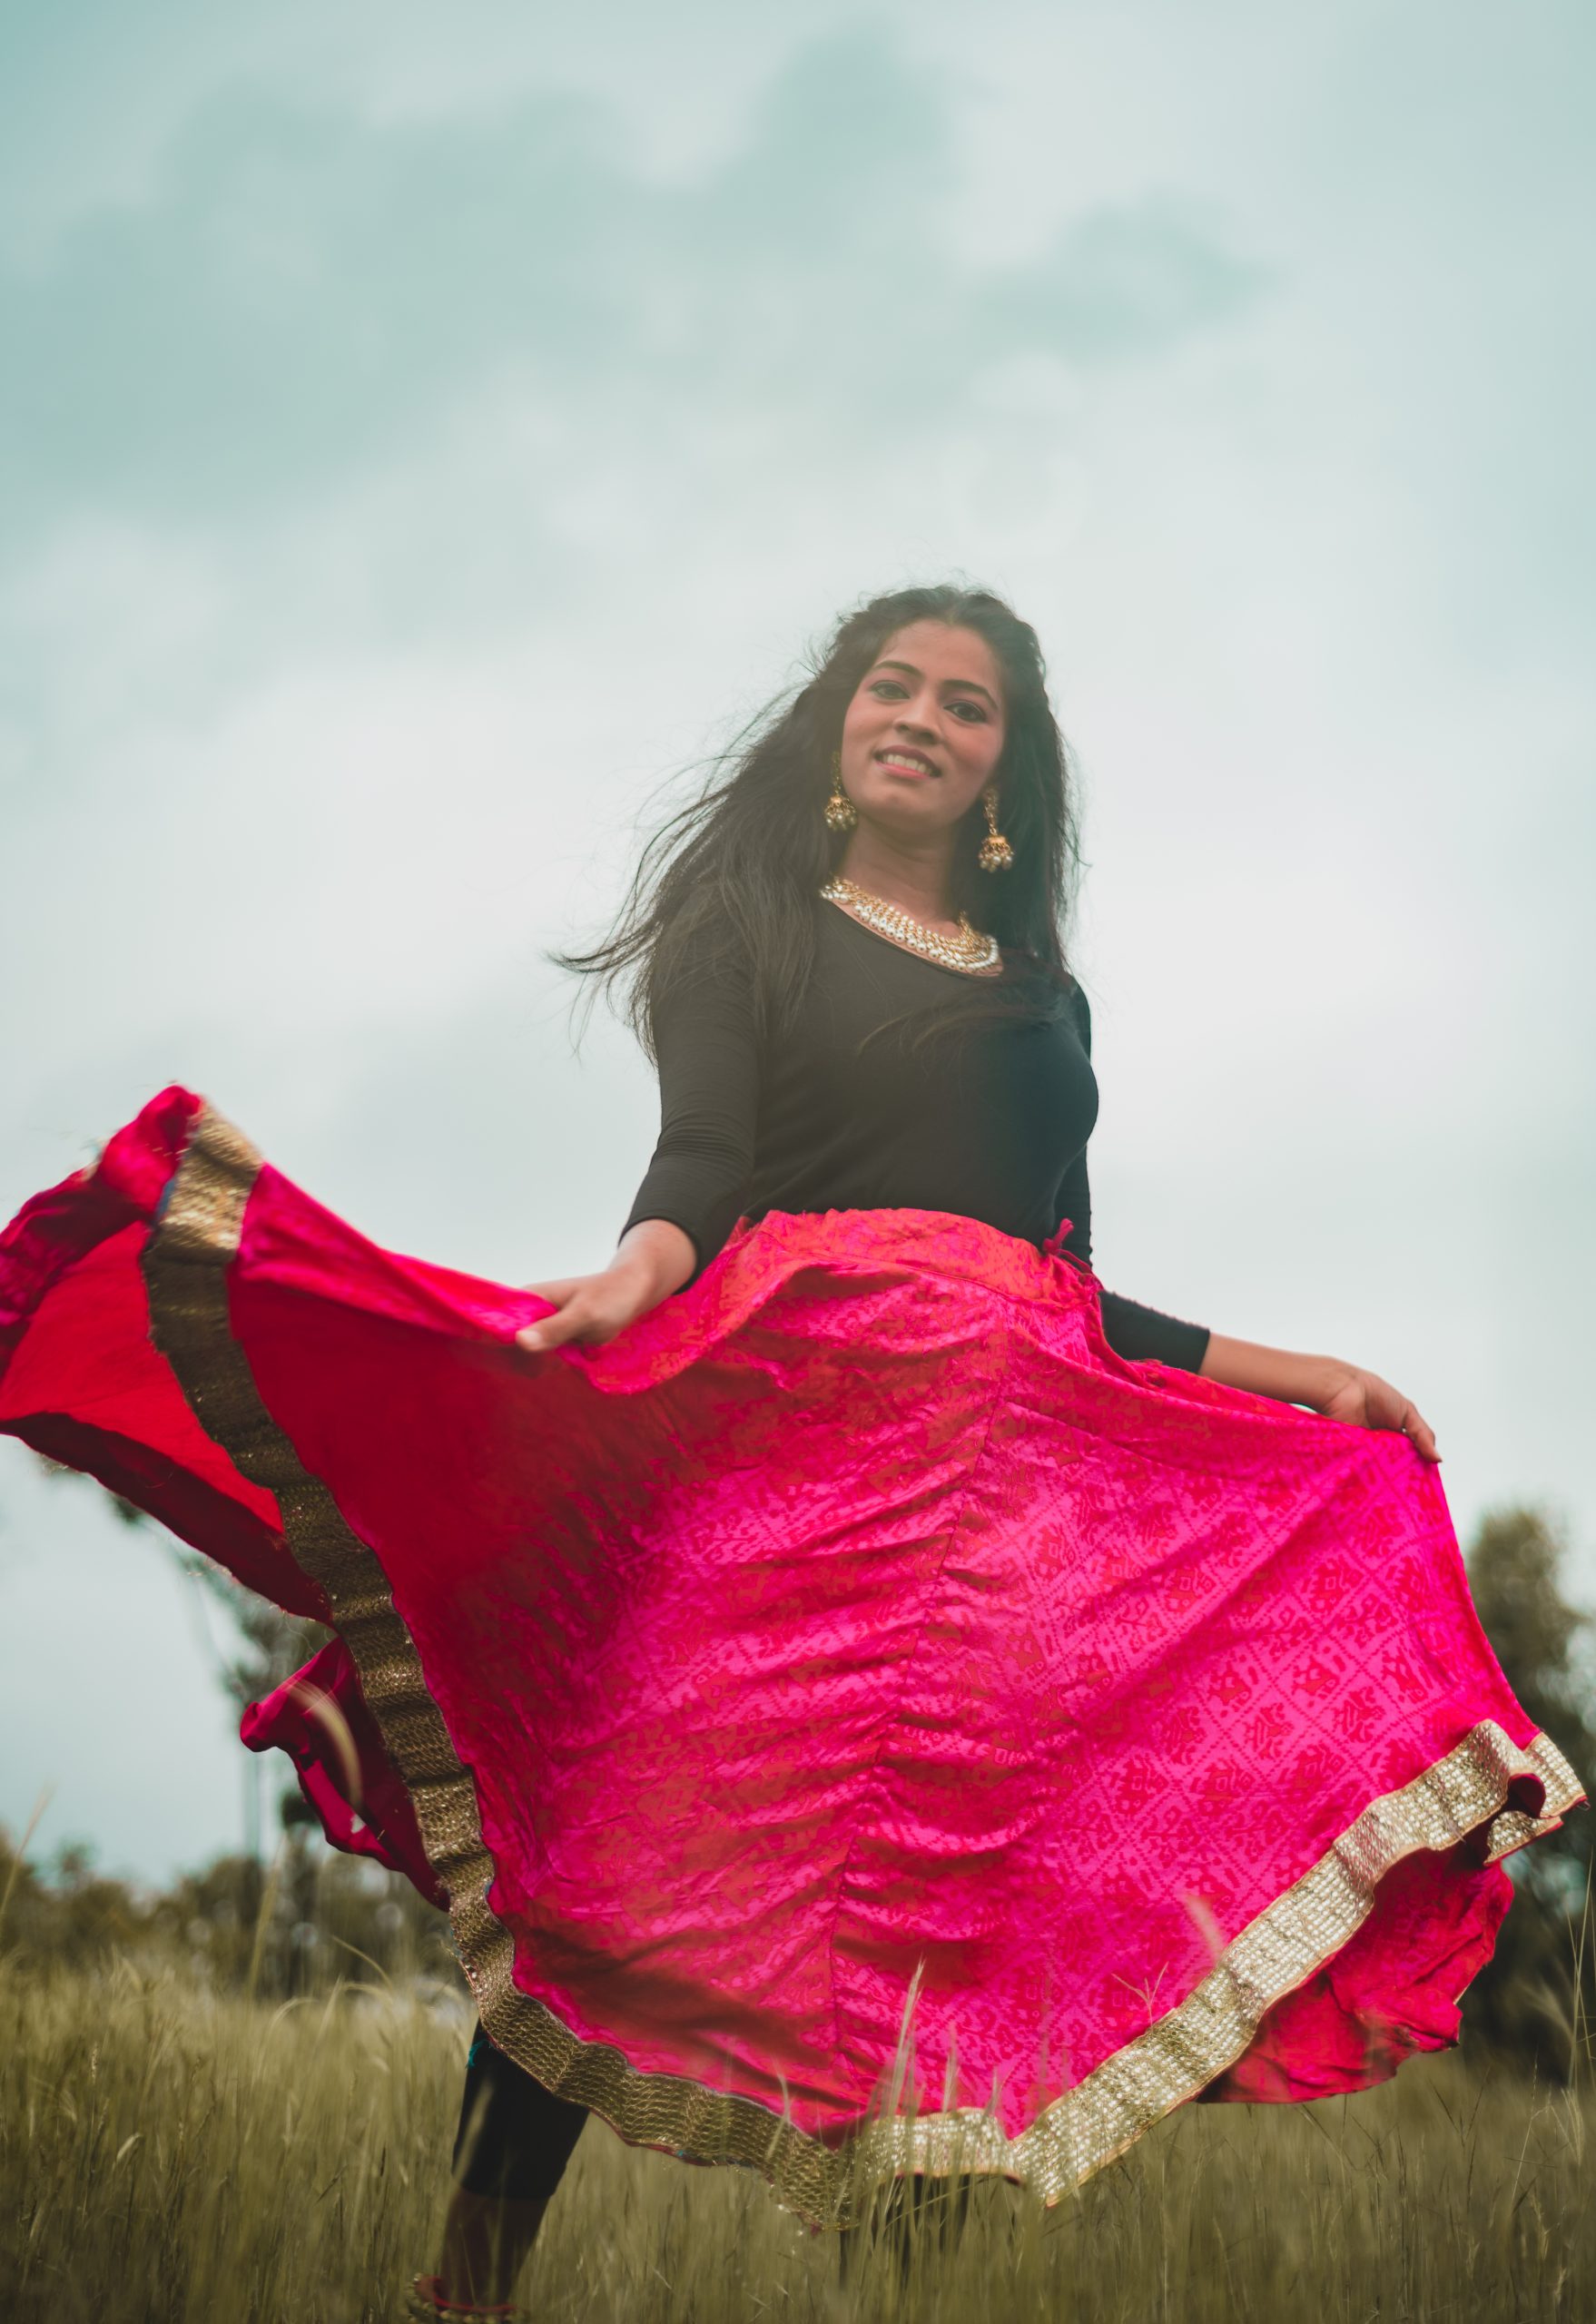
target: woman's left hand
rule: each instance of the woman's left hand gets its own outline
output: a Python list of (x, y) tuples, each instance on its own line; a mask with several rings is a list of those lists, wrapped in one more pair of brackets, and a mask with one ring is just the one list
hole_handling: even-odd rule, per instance
[(1433, 1432), (1411, 1401), (1378, 1375), (1339, 1359), (1282, 1350), (1212, 1333), (1200, 1368), (1201, 1374), (1236, 1388), (1306, 1407), (1325, 1416), (1350, 1424), (1404, 1433), (1422, 1459), (1430, 1463), (1440, 1460)]
[(1441, 1459), (1433, 1431), (1409, 1398), (1378, 1375), (1356, 1366), (1338, 1366), (1340, 1375), (1325, 1400), (1315, 1399), (1315, 1407), (1325, 1416), (1351, 1424), (1404, 1433), (1424, 1461), (1435, 1463)]

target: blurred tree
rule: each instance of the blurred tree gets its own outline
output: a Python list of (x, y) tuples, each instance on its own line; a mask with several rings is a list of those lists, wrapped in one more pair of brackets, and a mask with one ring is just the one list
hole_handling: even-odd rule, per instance
[(113, 1949), (133, 1945), (142, 1932), (142, 1915), (137, 1901), (123, 1883), (96, 1874), (92, 1846), (71, 1839), (58, 1846), (45, 1874), (18, 1858), (5, 1836), (0, 1833), (0, 1895), (5, 1901), (0, 1944), (8, 1954), (37, 1957), (72, 1970), (88, 1965)]
[[(240, 1645), (220, 1666), (220, 1681), (237, 1712), (276, 1689), (319, 1650), (332, 1634), (321, 1624), (289, 1614), (239, 1584), (225, 1571), (193, 1551), (179, 1551), (179, 1567), (225, 1608)], [(321, 1846), (319, 1822), (285, 1763), (272, 1752), (277, 1816), (285, 1841), (277, 1873), (277, 1899), (287, 1923), (288, 1939), (281, 1988), (291, 1994), (310, 1990), (317, 1965), (312, 1957), (321, 1940), (318, 1909)], [(242, 1902), (243, 1918), (253, 1929), (263, 1905), (265, 1891), (259, 1856), (251, 1850)]]
[[(1559, 1585), (1567, 1546), (1562, 1531), (1542, 1508), (1512, 1505), (1488, 1512), (1479, 1524), (1468, 1554), (1469, 1576), (1480, 1618), (1506, 1675), (1528, 1714), (1560, 1747), (1588, 1791), (1596, 1786), (1596, 1710), (1590, 1651), (1595, 1628), (1591, 1614), (1567, 1602)], [(1535, 1886), (1568, 1904), (1583, 1899), (1591, 1856), (1591, 1817), (1581, 1811), (1521, 1859), (1520, 1887)]]
[[(1589, 2053), (1589, 2028), (1596, 2020), (1596, 1987), (1591, 1947), (1591, 1818), (1584, 1809), (1573, 1811), (1559, 1830), (1508, 1860), (1516, 1892), (1492, 1964), (1470, 1989), (1464, 2017), (1477, 2034), (1555, 2079), (1566, 2079)], [(1592, 1617), (1563, 1598), (1560, 1579), (1567, 1544), (1562, 1529), (1542, 1507), (1512, 1503), (1485, 1512), (1470, 1544), (1467, 1570), (1480, 1618), (1509, 1681), (1531, 1718), (1562, 1749), (1588, 1793), (1596, 1788), (1596, 1697), (1591, 1664)]]
[(225, 1855), (197, 1872), (182, 1875), (163, 1893), (145, 1892), (94, 1871), (91, 1850), (69, 1842), (43, 1868), (25, 1861), (0, 1831), (0, 1955), (40, 1976), (102, 1968), (121, 1958), (147, 1972), (174, 1967), (200, 1983), (272, 2000), (385, 1977), (436, 1993), (465, 1993), (444, 1920), (401, 1876), (318, 1846), (310, 1855), (310, 1892), (295, 1894), (285, 1842), (261, 1893), (257, 1867), (250, 1857)]
[(327, 1628), (305, 1618), (291, 1615), (239, 1584), (225, 1571), (197, 1552), (177, 1551), (178, 1565), (225, 1609), (240, 1639), (238, 1649), (222, 1664), (221, 1679), (230, 1699), (240, 1710), (276, 1689), (325, 1644), (331, 1634)]
[[(275, 1807), (281, 1836), (268, 1873), (255, 1849), (219, 1857), (202, 1871), (182, 1875), (164, 1895), (150, 1895), (94, 1875), (90, 1851), (69, 1844), (44, 1875), (20, 1859), (0, 1832), (0, 1898), (6, 1899), (0, 1945), (12, 1955), (82, 1965), (122, 1953), (143, 1959), (180, 1957), (203, 1979), (276, 1996), (325, 1989), (335, 1980), (378, 1972), (464, 1988), (444, 1917), (399, 1874), (330, 1850), (287, 1763), (275, 1752), (265, 1756), (276, 1779)], [(331, 1633), (318, 1623), (290, 1615), (240, 1585), (222, 1569), (163, 1535), (179, 1566), (225, 1611), (234, 1643), (217, 1654), (217, 1679), (236, 1711), (272, 1691), (317, 1652)], [(135, 1504), (110, 1494), (117, 1517), (132, 1526), (151, 1522)], [(43, 1464), (55, 1478), (77, 1479), (78, 1473), (46, 1459)]]
[[(182, 1571), (223, 1609), (235, 1636), (235, 1648), (218, 1656), (218, 1679), (237, 1712), (273, 1690), (318, 1651), (330, 1634), (322, 1625), (288, 1614), (235, 1581), (222, 1568), (154, 1528)], [(310, 1817), (291, 1777), (277, 1798), (279, 1818), (286, 1829)], [(117, 1493), (104, 1494), (121, 1521), (135, 1528), (153, 1524), (143, 1510)], [(42, 1454), (39, 1463), (53, 1479), (81, 1482), (93, 1481)]]

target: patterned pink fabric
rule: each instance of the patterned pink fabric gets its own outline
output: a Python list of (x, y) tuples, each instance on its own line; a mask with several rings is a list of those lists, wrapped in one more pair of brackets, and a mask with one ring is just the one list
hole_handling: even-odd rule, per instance
[[(1346, 1427), (1109, 1350), (1091, 1276), (976, 1222), (913, 1211), (777, 1215), (740, 1231), (702, 1279), (604, 1349), (527, 1357), (512, 1334), (542, 1310), (533, 1296), (380, 1251), (268, 1167), (253, 1187), (230, 1279), (232, 1328), (271, 1417), (381, 1564), (455, 1748), (471, 1772), (518, 1984), (580, 2036), (616, 2045), (634, 2064), (743, 2093), (831, 2138), (860, 2121), (892, 2056), (916, 1969), (919, 2102), (995, 2107), (1010, 2134), (1181, 2002), (1230, 1943), (1323, 1857), (1374, 1798), (1412, 1782), (1483, 1720), (1532, 1739), (1473, 1612), (1439, 1479), (1399, 1436)], [(147, 1336), (139, 1260), (193, 1103), (171, 1092), (110, 1147), (99, 1171), (39, 1199), (0, 1246), (1, 1424), (93, 1471), (286, 1606), (321, 1603), (284, 1546), (271, 1502), (206, 1438)], [(1356, 1937), (1276, 2007), (1214, 2095), (1290, 2098), (1356, 2086), (1456, 2034), (1456, 1995), (1489, 1953), (1508, 1883), (1465, 1836), (1398, 1866)], [(333, 1837), (429, 1876), (408, 1805), (340, 1648), (247, 1721), (250, 1741), (290, 1748)]]

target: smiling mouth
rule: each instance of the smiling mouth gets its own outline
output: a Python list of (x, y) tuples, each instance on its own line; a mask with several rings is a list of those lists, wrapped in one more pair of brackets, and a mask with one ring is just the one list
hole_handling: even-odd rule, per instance
[(891, 771), (918, 776), (936, 776), (941, 772), (928, 758), (912, 751), (890, 747), (875, 753), (877, 763)]

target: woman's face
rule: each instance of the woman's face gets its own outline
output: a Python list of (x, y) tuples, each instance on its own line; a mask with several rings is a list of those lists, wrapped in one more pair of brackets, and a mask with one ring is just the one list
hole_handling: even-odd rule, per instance
[(911, 624), (890, 638), (861, 681), (845, 714), (840, 747), (842, 785), (862, 816), (901, 839), (926, 838), (950, 829), (971, 810), (995, 769), (1006, 738), (1002, 684), (996, 658), (984, 639), (971, 630), (930, 619)]

